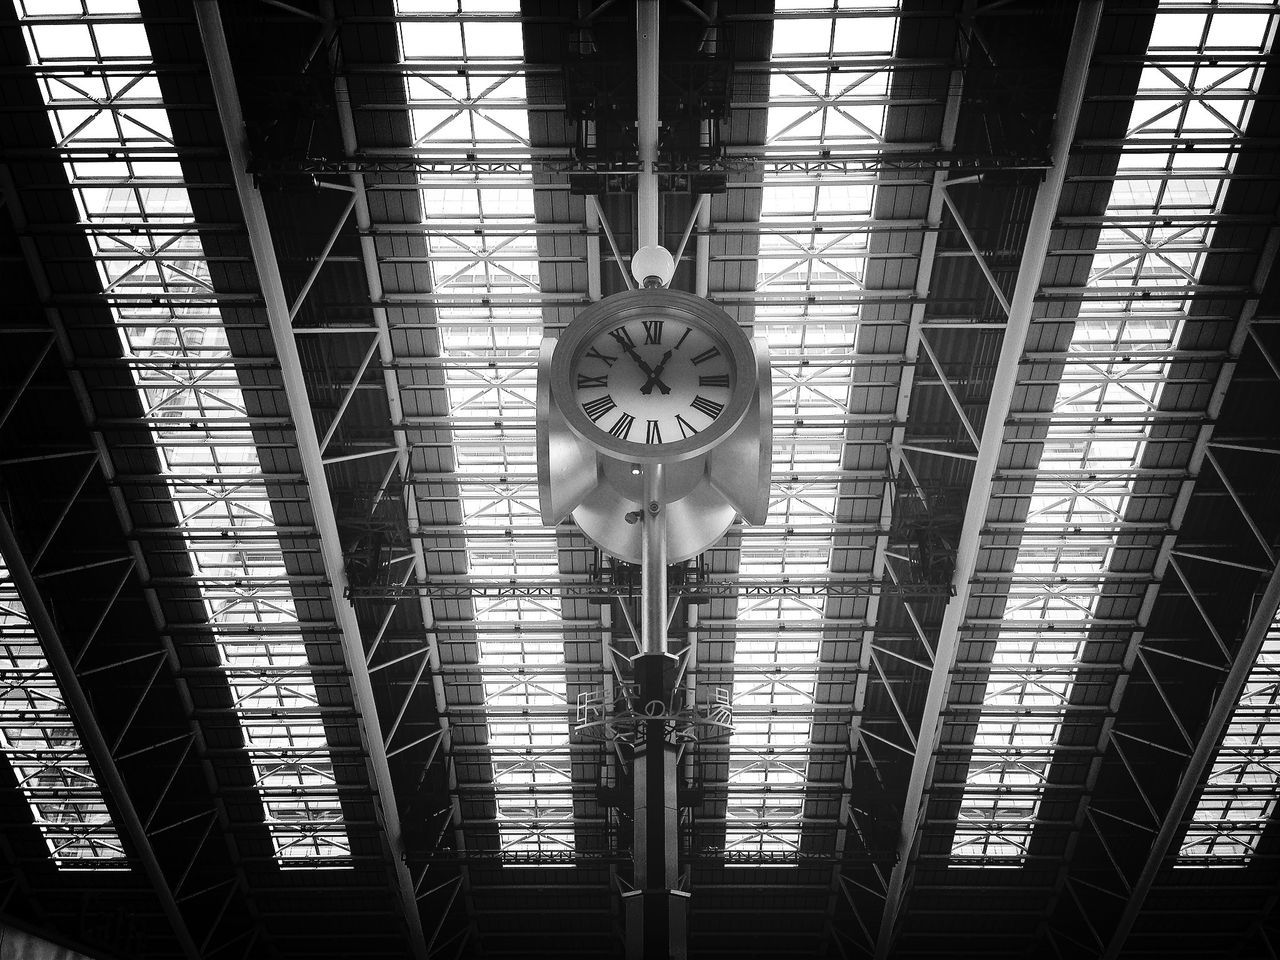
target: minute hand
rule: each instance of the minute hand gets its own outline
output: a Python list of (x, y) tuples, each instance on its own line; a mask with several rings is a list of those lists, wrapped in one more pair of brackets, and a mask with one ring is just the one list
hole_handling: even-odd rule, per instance
[(621, 336), (616, 338), (619, 345), (623, 350), (638, 366), (645, 375), (649, 377), (654, 377), (654, 372), (635, 350)]
[(649, 378), (641, 388), (642, 394), (650, 395), (655, 385), (663, 395), (670, 394), (670, 389), (660, 378), (666, 363), (671, 358), (673, 351), (668, 348), (656, 368), (648, 372)]

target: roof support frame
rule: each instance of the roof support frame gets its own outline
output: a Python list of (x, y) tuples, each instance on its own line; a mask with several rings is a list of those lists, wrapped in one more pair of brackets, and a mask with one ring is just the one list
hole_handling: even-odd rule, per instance
[[(1179, 763), (1186, 762), (1173, 799), (1163, 815), (1159, 816), (1133, 765), (1126, 758), (1119, 741), (1136, 738), (1108, 723), (1098, 740), (1099, 755), (1091, 764), (1081, 805), (1097, 838), (1105, 847), (1107, 838), (1092, 813), (1115, 816), (1092, 802), (1104, 751), (1113, 748), (1152, 816), (1149, 824), (1130, 824), (1155, 835), (1138, 875), (1132, 880), (1111, 861), (1125, 892), (1125, 905), (1114, 932), (1097, 948), (1101, 958), (1112, 960), (1119, 956), (1180, 830), (1188, 807), (1202, 789), (1205, 771), (1211, 762), (1244, 682), (1235, 678), (1240, 669), (1245, 679), (1256, 655), (1256, 646), (1241, 667), (1246, 645), (1262, 641), (1253, 637), (1254, 618), (1245, 632), (1240, 649), (1232, 657), (1200, 601), (1194, 585), (1175, 559), (1175, 548), (1182, 520), (1206, 459), (1229, 491), (1234, 487), (1211, 450), (1232, 447), (1213, 440), (1213, 429), (1242, 351), (1250, 340), (1261, 348), (1255, 325), (1258, 301), (1256, 292), (1242, 307), (1226, 360), (1219, 371), (1207, 409), (1205, 425), (1198, 433), (1189, 458), (1188, 473), (1180, 485), (1170, 531), (1163, 537), (1150, 585), (1130, 637), (1124, 661), (1127, 668), (1140, 661), (1159, 693), (1161, 685), (1143, 651), (1146, 628), (1168, 566), (1172, 567), (1180, 583), (1200, 613), (1225, 661), (1221, 664), (1204, 664), (1222, 674), (1222, 687), (1193, 745), (1188, 739), (1189, 752), (1179, 752)], [(1271, 590), (1280, 574), (1274, 563), (1274, 553), (1259, 532), (1255, 520), (1239, 497), (1232, 494), (1230, 499), (1271, 563), (1271, 571), (1257, 609), (1271, 602)], [(1280, 253), (1280, 230), (1270, 230), (1251, 287), (1260, 292), (1268, 282)], [(1185, 739), (1185, 725), (1165, 696), (1160, 696), (1171, 719)], [(1071, 882), (1069, 859), (1062, 867), (1060, 886)], [(1061, 929), (1045, 925), (1044, 936), (1062, 935)], [(1163, 745), (1144, 739), (1143, 744), (1168, 751)], [(1269, 453), (1240, 445), (1244, 452), (1263, 454)], [(1152, 646), (1144, 652), (1165, 653)], [(1270, 370), (1279, 381), (1280, 370)], [(1067, 849), (1079, 849), (1073, 841)]]
[[(29, 235), (29, 224), (19, 190), (8, 167), (0, 165), (0, 196), (19, 237), (23, 257), (43, 306), (49, 334), (68, 373), (68, 379), (92, 446), (87, 449), (0, 460), (0, 466), (39, 463), (57, 463), (69, 456), (94, 456), (111, 494), (112, 507), (127, 545), (128, 560), (141, 582), (150, 616), (160, 636), (161, 648), (171, 665), (181, 662), (170, 635), (171, 622), (167, 619), (140, 540), (112, 453), (113, 448), (100, 428), (93, 397), (80, 368), (85, 359), (77, 355), (61, 312), (54, 304), (50, 278), (34, 238)], [(252, 921), (252, 943), (256, 945), (262, 934), (259, 909), (250, 891), (242, 857), (230, 837), (239, 825), (231, 823), (224, 801), (215, 798), (208, 812), (211, 823), (219, 823), (235, 870), (235, 880)], [(183, 686), (180, 690), (182, 714), (205, 778), (217, 782), (201, 723), (189, 692)], [(174, 895), (178, 897), (186, 877), (209, 839), (207, 833), (188, 857), (187, 873), (179, 880)], [(153, 822), (168, 794), (168, 787), (153, 804), (145, 823)], [(103, 617), (118, 598), (128, 579), (127, 570), (113, 591)], [(155, 483), (154, 475), (135, 476), (138, 482), (147, 485)], [(80, 653), (82, 659), (97, 632), (96, 627)], [(178, 824), (171, 822), (155, 829), (158, 834)], [(174, 769), (190, 752), (185, 747)], [(46, 576), (73, 571), (46, 571)], [(188, 586), (188, 579), (178, 585)], [(205, 622), (199, 629), (208, 630)]]
[(43, 594), (6, 516), (0, 510), (0, 550), (31, 622), (37, 633), (50, 667), (75, 721), (87, 754), (111, 801), (124, 833), (133, 847), (185, 957), (196, 960), (203, 955), (179, 907), (177, 897), (163, 870), (142, 817), (137, 809), (116, 761), (115, 753), (98, 721), (61, 634), (45, 602)]
[(425, 937), (409, 871), (401, 855), (403, 843), (400, 819), (359, 625), (353, 608), (344, 596), (346, 578), (336, 520), (289, 311), (262, 197), (248, 170), (244, 123), (234, 74), (217, 0), (196, 0), (195, 12), (208, 65), (235, 186), (243, 213), (277, 354), (289, 409), (293, 414), (297, 445), (319, 534), (319, 546), (329, 583), (335, 617), (352, 683), (352, 699), (371, 766), (374, 801), (390, 852), (390, 881), (402, 908), (410, 949), (415, 960), (427, 960)]
[(946, 606), (935, 649), (936, 666), (928, 685), (898, 841), (898, 859), (891, 874), (874, 955), (877, 960), (887, 960), (894, 942), (907, 889), (913, 851), (924, 817), (927, 789), (941, 730), (952, 666), (958, 650), (960, 628), (966, 616), (982, 531), (985, 525), (1007, 417), (1010, 411), (1020, 361), (1031, 325), (1032, 307), (1048, 252), (1050, 233), (1065, 180), (1067, 161), (1085, 91), (1085, 83), (1102, 13), (1101, 0), (1081, 0), (1063, 73), (1050, 153), (1053, 163), (1036, 195), (1018, 276), (1010, 302), (1009, 320), (999, 356), (956, 555), (954, 582), (956, 592)]
[[(877, 535), (870, 579), (871, 584), (883, 583), (886, 572), (897, 586), (899, 581), (888, 556), (888, 530), (893, 517), (895, 478), (904, 472), (918, 489), (920, 484), (905, 454), (906, 422), (916, 378), (919, 349), (925, 345), (926, 301), (932, 287), (933, 273), (938, 257), (938, 239), (946, 195), (947, 169), (939, 168), (932, 175), (920, 251), (903, 354), (889, 450), (889, 473), (883, 484), (880, 521), (883, 531)], [(859, 657), (859, 671), (855, 685), (849, 742), (850, 751), (843, 774), (845, 783), (852, 789), (853, 766), (860, 751), (870, 752), (867, 735), (905, 753), (905, 748), (864, 728), (861, 719), (869, 686), (881, 595), (874, 594), (869, 598)], [(874, 949), (875, 939), (848, 887), (852, 883), (883, 901), (886, 892), (868, 887), (846, 877), (838, 865), (831, 872), (826, 942), (834, 942), (842, 956), (846, 956), (833, 922), (838, 891), (845, 899), (866, 942), (866, 950)], [(960, 66), (953, 66), (948, 79), (948, 90), (939, 136), (941, 150), (950, 151), (954, 146), (962, 98), (964, 74)], [(837, 854), (843, 857), (851, 831), (862, 834), (855, 820), (849, 796), (842, 797), (837, 820), (838, 839)], [(932, 651), (914, 610), (904, 596), (901, 602), (924, 650)], [(916, 734), (903, 724), (913, 749), (918, 749)], [(930, 350), (929, 355), (940, 378), (945, 376)], [(882, 871), (877, 869), (877, 878), (888, 887)], [(964, 412), (957, 403), (956, 410), (963, 419)], [(953, 391), (948, 387), (948, 395), (954, 401)], [(891, 692), (888, 682), (884, 680), (886, 692)], [(971, 436), (973, 431), (965, 417)]]

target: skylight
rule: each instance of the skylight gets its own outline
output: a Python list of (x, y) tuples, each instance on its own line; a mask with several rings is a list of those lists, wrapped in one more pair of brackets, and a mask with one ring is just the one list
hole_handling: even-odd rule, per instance
[[(465, 536), (466, 573), (479, 579), (525, 577), (554, 581), (559, 575), (556, 533), (540, 522), (535, 475), (534, 401), (541, 318), (538, 306), (502, 306), (504, 298), (539, 294), (532, 181), (526, 176), (481, 174), (424, 180), (421, 193), (433, 292), (442, 300), (436, 310), (448, 411), (456, 424), (453, 457)], [(567, 693), (562, 632), (544, 628), (561, 623), (560, 601), (514, 597), (473, 601), (478, 650), (501, 855), (508, 864), (551, 863), (571, 856), (575, 848)], [(530, 156), (524, 78), (518, 71), (468, 69), (490, 62), (523, 62), (521, 22), (511, 19), (401, 21), (402, 58), (412, 70), (407, 83), (415, 150), (453, 156), (496, 151), (515, 161)], [(519, 3), (484, 0), (441, 4), (397, 0), (397, 13), (516, 14)]]
[(125, 853), (70, 714), (3, 558), (0, 557), (0, 680), (0, 749), (6, 757), (57, 868), (127, 868)]
[[(1218, 65), (1233, 52), (1255, 57), (1268, 48), (1274, 27), (1274, 2), (1209, 12), (1198, 4), (1165, 2), (1157, 14), (1115, 185), (1105, 215), (1114, 224), (1101, 230), (1087, 285), (1095, 292), (1081, 306), (1048, 425), (1036, 481), (986, 688), (951, 852), (955, 866), (1016, 866), (1024, 864), (1064, 716), (1071, 702), (1075, 670), (1093, 628), (1096, 601), (1107, 578), (1160, 399), (1172, 352), (1180, 340), (1191, 286), (1196, 283), (1212, 240), (1212, 228), (1200, 220), (1219, 209), (1234, 159), (1230, 144), (1241, 135), (1262, 70), (1255, 61)], [(1190, 138), (1198, 143), (1194, 153), (1176, 148)]]
[(24, 34), (83, 225), (96, 259), (105, 301), (118, 328), (125, 364), (131, 372), (187, 548), (188, 558), (227, 679), (277, 862), (284, 868), (348, 866), (350, 851), (318, 700), (255, 440), (171, 132), (137, 4), (128, 0), (21, 0)]
[(1280, 796), (1280, 773), (1274, 760), (1280, 747), (1280, 616), (1270, 627), (1232, 715), (1178, 855), (1176, 866), (1245, 866), (1251, 861)]
[[(840, 294), (863, 291), (868, 234), (855, 226), (871, 220), (874, 185), (791, 172), (765, 161), (755, 321), (775, 356), (773, 486), (767, 527), (742, 542), (740, 575), (774, 580), (828, 574), (839, 484), (811, 477), (841, 469), (851, 384), (847, 353), (857, 334), (857, 304), (835, 302)], [(774, 597), (740, 602), (739, 624), (774, 624), (776, 629), (740, 631), (735, 640), (735, 667), (741, 668), (734, 682), (735, 731), (730, 739), (725, 849), (749, 862), (792, 862), (800, 851), (808, 760), (824, 606), (821, 598)], [(812, 16), (775, 19), (766, 155), (816, 155), (823, 150), (850, 151), (881, 146), (889, 78), (888, 66), (832, 70), (832, 57), (887, 57), (893, 53), (897, 23), (895, 3), (858, 3), (853, 6), (884, 15), (855, 19), (833, 16), (836, 5), (781, 1), (777, 10), (810, 12)], [(789, 229), (769, 231), (770, 225), (783, 223)]]

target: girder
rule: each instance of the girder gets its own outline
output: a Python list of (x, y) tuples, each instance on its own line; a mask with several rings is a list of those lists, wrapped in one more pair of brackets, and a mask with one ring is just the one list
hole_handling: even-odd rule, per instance
[(309, 487), (309, 497), (320, 534), (320, 547), (351, 680), (355, 712), (360, 719), (375, 786), (375, 801), (391, 860), (389, 864), (407, 931), (409, 947), (417, 960), (427, 960), (428, 952), (413, 881), (401, 856), (403, 845), (400, 817), (387, 759), (387, 751), (368, 670), (360, 627), (344, 595), (346, 575), (340, 549), (341, 540), (322, 460), (322, 455), (292, 328), (291, 318), (278, 267), (265, 207), (258, 189), (248, 171), (244, 124), (237, 88), (217, 0), (198, 0), (195, 10), (211, 73), (220, 121), (270, 323), (302, 465)]
[(1039, 290), (1053, 222), (1065, 179), (1066, 160), (1075, 136), (1076, 121), (1084, 98), (1086, 77), (1102, 13), (1101, 2), (1086, 0), (1080, 5), (1068, 55), (1054, 123), (1051, 155), (1055, 165), (1047, 174), (1037, 193), (1016, 282), (1009, 300), (1008, 324), (1003, 335), (998, 364), (993, 379), (955, 559), (955, 594), (948, 602), (933, 650), (934, 672), (930, 679), (920, 723), (897, 849), (897, 860), (890, 877), (875, 949), (876, 960), (887, 960), (896, 937), (910, 869), (944, 712), (950, 668), (957, 654), (960, 625), (968, 615), (972, 576), (975, 572), (980, 534), (987, 523), (990, 497), (1013, 395), (1018, 366), (1031, 324), (1031, 305)]

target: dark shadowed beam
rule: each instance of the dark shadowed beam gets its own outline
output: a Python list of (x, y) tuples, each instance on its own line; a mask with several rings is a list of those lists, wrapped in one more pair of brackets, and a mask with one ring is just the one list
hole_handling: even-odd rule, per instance
[(201, 955), (162, 868), (141, 816), (132, 799), (105, 734), (99, 725), (90, 700), (81, 684), (74, 665), (7, 517), (0, 510), (0, 550), (48, 661), (59, 688), (73, 717), (89, 759), (110, 800), (114, 814), (151, 884), (157, 899), (187, 960), (197, 960)]
[(296, 431), (297, 445), (320, 537), (320, 545), (345, 658), (351, 677), (353, 706), (361, 726), (376, 795), (375, 805), (390, 854), (389, 870), (407, 930), (410, 949), (415, 960), (426, 960), (428, 952), (413, 882), (403, 855), (403, 838), (386, 749), (356, 613), (345, 597), (347, 581), (336, 519), (291, 318), (262, 196), (248, 170), (246, 132), (233, 70), (217, 0), (198, 0), (195, 9), (237, 193), (241, 204), (273, 338), (281, 366), (281, 375)]
[(1032, 309), (1047, 257), (1052, 223), (1062, 194), (1067, 161), (1085, 91), (1085, 83), (1102, 13), (1101, 0), (1082, 0), (1066, 61), (1051, 145), (1052, 165), (1037, 193), (1015, 287), (1010, 300), (1010, 310), (983, 428), (956, 555), (954, 583), (956, 591), (945, 610), (935, 650), (934, 668), (929, 681), (908, 788), (898, 843), (898, 857), (890, 879), (875, 950), (876, 960), (887, 960), (892, 950), (907, 889), (913, 850), (925, 817), (924, 798), (940, 738), (947, 693), (959, 643), (959, 630), (966, 616), (981, 535), (986, 524), (995, 473), (1014, 394), (1020, 362), (1031, 325)]

